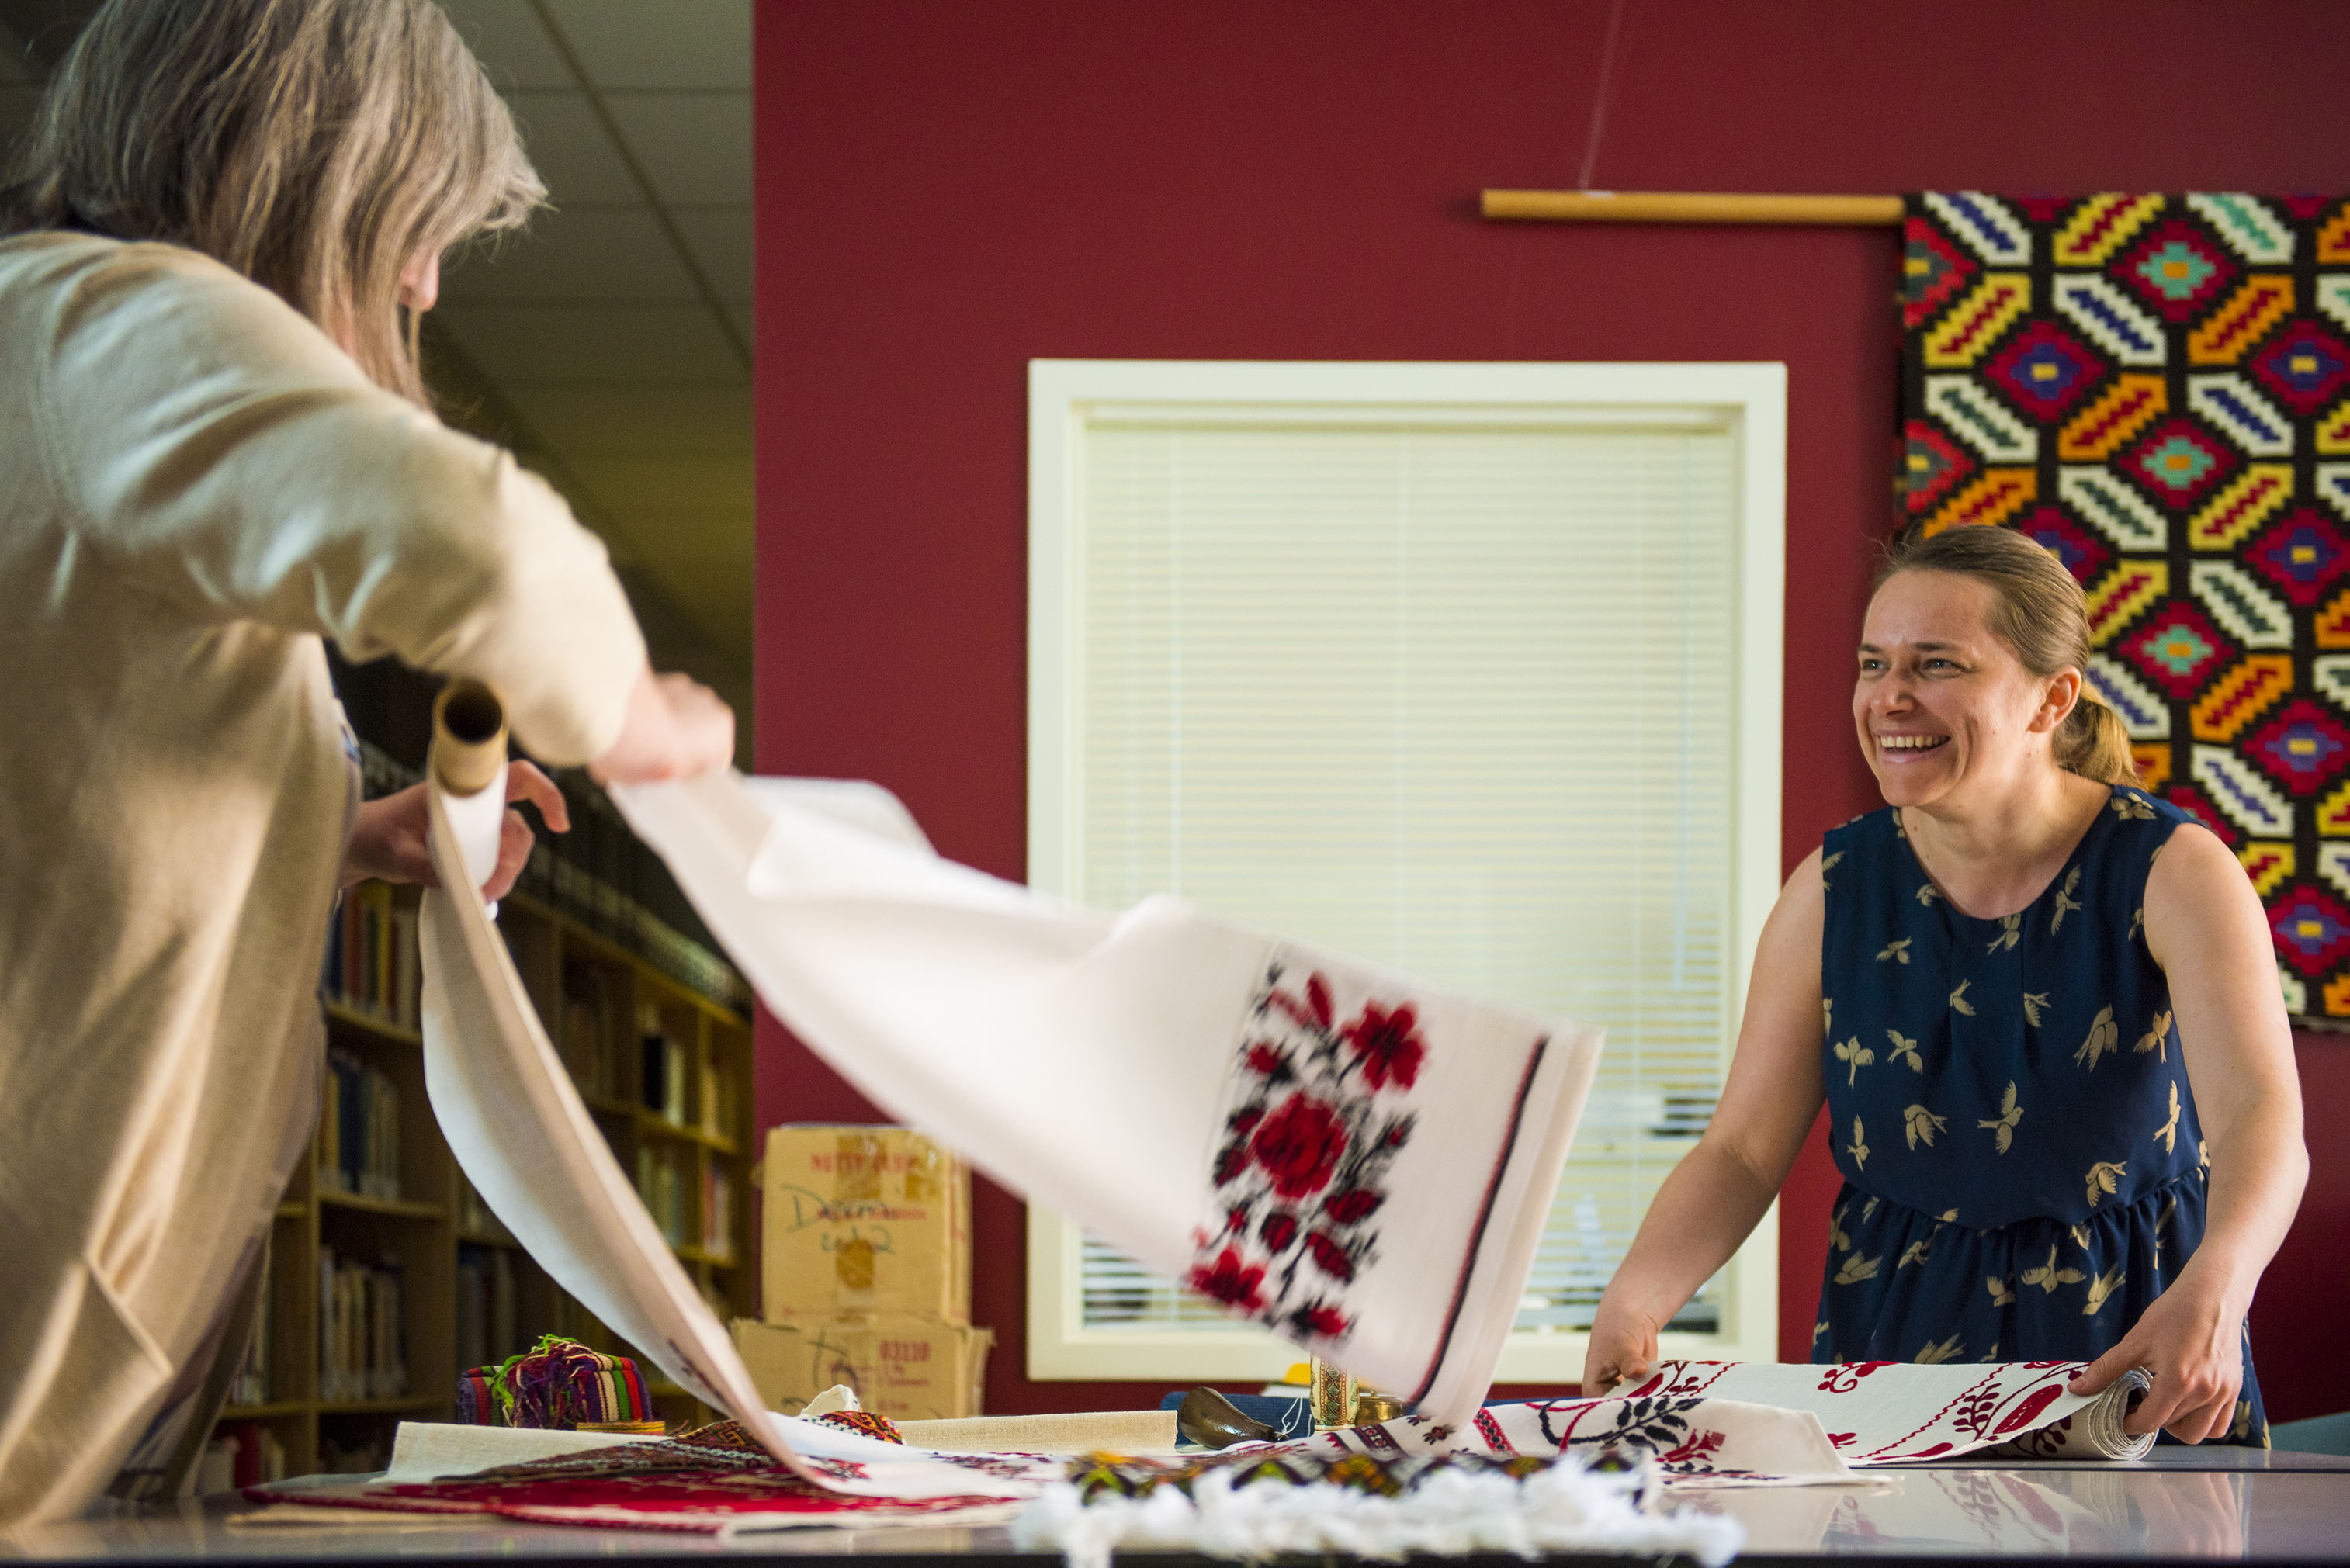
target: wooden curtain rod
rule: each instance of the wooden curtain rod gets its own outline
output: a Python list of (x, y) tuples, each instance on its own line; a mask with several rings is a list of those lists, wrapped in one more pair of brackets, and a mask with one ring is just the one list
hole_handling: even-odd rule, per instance
[(1486, 189), (1482, 192), (1481, 215), (1490, 220), (1736, 224), (1898, 226), (1904, 217), (1904, 200), (1898, 196), (1546, 191)]

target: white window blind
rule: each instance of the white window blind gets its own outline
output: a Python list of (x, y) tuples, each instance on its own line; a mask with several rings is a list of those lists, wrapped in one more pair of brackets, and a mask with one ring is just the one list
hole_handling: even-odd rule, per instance
[[(1397, 966), (1480, 995), (1606, 1024), (1608, 1045), (1518, 1319), (1536, 1336), (1581, 1331), (1658, 1185), (1706, 1123), (1721, 1085), (1745, 961), (1739, 868), (1743, 425), (1736, 407), (1459, 407), (1447, 402), (1235, 403), (1094, 402), (1072, 417), (1066, 477), (1072, 515), (1050, 563), (1063, 587), (1063, 658), (1035, 676), (1057, 683), (1060, 719), (1043, 864), (1061, 890), (1107, 909), (1165, 889), (1240, 920)], [(1088, 1237), (1074, 1256), (1076, 1334), (1163, 1342), (1231, 1327), (1212, 1308)], [(1725, 1333), (1730, 1282), (1717, 1279), (1673, 1325), (1696, 1335)]]

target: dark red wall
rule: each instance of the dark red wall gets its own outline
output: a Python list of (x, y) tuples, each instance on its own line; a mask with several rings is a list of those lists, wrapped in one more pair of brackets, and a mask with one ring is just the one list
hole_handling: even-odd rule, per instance
[[(760, 0), (757, 11), (758, 762), (763, 770), (872, 777), (901, 794), (946, 854), (1014, 878), (1024, 870), (1024, 364), (1032, 358), (1784, 360), (1791, 370), (1784, 857), (1791, 867), (1831, 825), (1877, 803), (1847, 728), (1848, 654), (1887, 500), (1895, 392), (1892, 232), (1497, 226), (1473, 215), (1480, 186), (1572, 186), (1587, 147), (1607, 0), (1171, 0), (1106, 6), (1097, 0)], [(2350, 181), (2350, 11), (2334, 0), (1976, 0), (1931, 5), (1874, 0), (1627, 0), (1594, 184), (1626, 189), (1891, 192), (1915, 188), (2343, 190)], [(2310, 1201), (2255, 1313), (2278, 1417), (2350, 1407), (2350, 1366), (2285, 1374), (2276, 1347), (2342, 1339), (2350, 1153), (2324, 1141)], [(1009, 1411), (1127, 1404), (1158, 1387), (1027, 1383), (1023, 1375), (1024, 1231), (1018, 1204), (991, 1190), (978, 1207), (978, 1315), (999, 1331), (989, 1407)], [(1834, 1179), (1819, 1135), (1785, 1192), (1782, 1354), (1804, 1355)], [(768, 1120), (869, 1116), (868, 1109), (768, 1023), (758, 1110)], [(2350, 1043), (2301, 1042), (2315, 1127), (2350, 1112)]]

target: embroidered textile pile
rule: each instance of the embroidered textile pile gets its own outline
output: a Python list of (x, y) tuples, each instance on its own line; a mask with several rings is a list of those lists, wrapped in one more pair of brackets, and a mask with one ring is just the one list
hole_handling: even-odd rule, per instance
[[(1416, 1416), (1297, 1440), (1163, 1458), (939, 1452), (873, 1437), (841, 1417), (780, 1420), (795, 1461), (786, 1466), (743, 1424), (725, 1421), (675, 1440), (589, 1442), (584, 1434), (496, 1432), (500, 1443), (556, 1443), (524, 1462), (491, 1463), (481, 1428), (403, 1428), (394, 1471), (382, 1481), (256, 1489), (256, 1498), (317, 1507), (493, 1514), (538, 1521), (734, 1532), (822, 1524), (984, 1523), (1012, 1521), (1020, 1544), (1060, 1547), (1078, 1568), (1096, 1568), (1116, 1545), (1192, 1548), (1236, 1557), (1315, 1550), (1390, 1556), (1408, 1552), (1567, 1549), (1645, 1553), (1680, 1551), (1713, 1564), (1736, 1549), (1736, 1531), (1720, 1521), (1670, 1511), (1673, 1495), (1710, 1488), (1854, 1483), (1874, 1467), (1934, 1461), (1983, 1449), (2028, 1457), (2142, 1454), (2147, 1441), (2119, 1437), (2128, 1386), (2092, 1399), (2063, 1392), (2080, 1364), (1783, 1366), (1674, 1362), (1614, 1397), (1488, 1406), (1457, 1427)], [(428, 1459), (434, 1430), (463, 1434), (440, 1452), (465, 1457), (467, 1474), (444, 1476)]]
[(2293, 1013), (2350, 1018), (2350, 205), (2342, 198), (2103, 193), (2081, 198), (2004, 198), (1976, 192), (1933, 192), (1909, 200), (1903, 299), (1907, 514), (1928, 533), (1960, 524), (2012, 525), (2058, 554), (2086, 590), (2096, 691), (2123, 718), (2147, 785), (2209, 826), (2238, 853), (2265, 902)]

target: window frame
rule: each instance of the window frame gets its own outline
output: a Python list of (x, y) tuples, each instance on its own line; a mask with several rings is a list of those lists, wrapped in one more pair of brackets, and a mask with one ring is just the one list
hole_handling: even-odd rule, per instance
[[(1756, 942), (1781, 886), (1786, 369), (1783, 362), (1367, 362), (1032, 359), (1029, 364), (1028, 882), (1036, 888), (1069, 896), (1074, 890), (1079, 692), (1083, 584), (1076, 570), (1084, 421), (1097, 411), (1212, 410), (1251, 419), (1311, 410), (1317, 419), (1439, 419), (1479, 425), (1567, 422), (1728, 425), (1736, 451), (1735, 675), (1732, 951), (1729, 1019), (1741, 1019)], [(1079, 1319), (1080, 1230), (1064, 1216), (1033, 1203), (1027, 1207), (1026, 1376), (1033, 1380), (1276, 1379), (1301, 1354), (1266, 1331), (1236, 1322), (1230, 1330), (1087, 1330)], [(1778, 1207), (1775, 1201), (1734, 1258), (1721, 1334), (1664, 1334), (1664, 1355), (1709, 1359), (1777, 1360)], [(1496, 1375), (1502, 1382), (1579, 1383), (1587, 1335), (1580, 1331), (1513, 1330)]]

